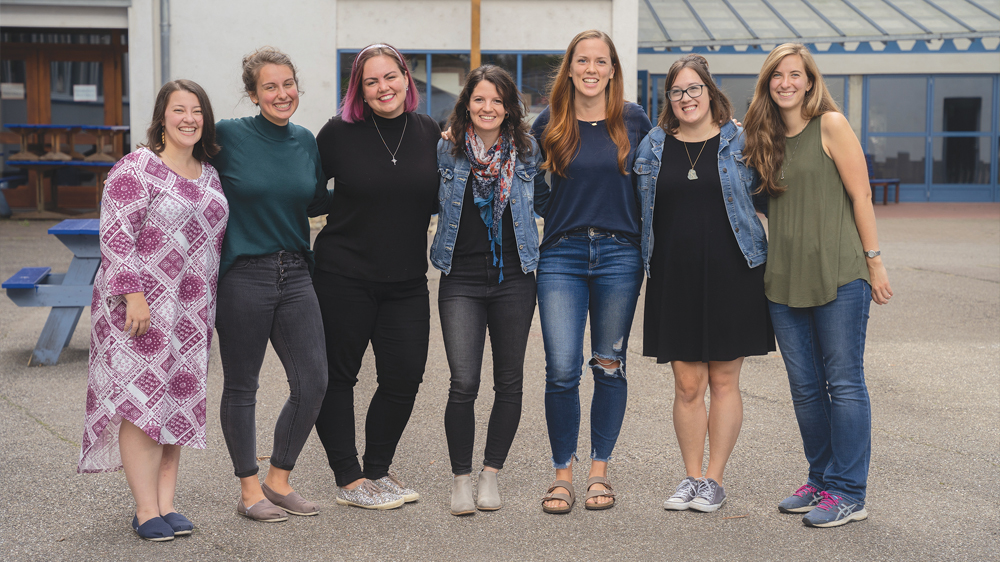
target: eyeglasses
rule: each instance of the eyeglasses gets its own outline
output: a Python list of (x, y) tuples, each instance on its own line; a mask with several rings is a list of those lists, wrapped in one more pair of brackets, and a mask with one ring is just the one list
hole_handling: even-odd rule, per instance
[(671, 101), (680, 101), (685, 93), (692, 99), (700, 97), (702, 95), (705, 84), (694, 84), (683, 90), (678, 88), (671, 89), (666, 92), (667, 98)]

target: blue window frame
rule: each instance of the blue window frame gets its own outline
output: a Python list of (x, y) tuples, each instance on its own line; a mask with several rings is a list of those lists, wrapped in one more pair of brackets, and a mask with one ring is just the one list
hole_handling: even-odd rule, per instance
[(871, 75), (864, 78), (862, 143), (866, 153), (873, 155), (874, 176), (901, 178), (900, 200), (907, 201), (975, 202), (1000, 200), (998, 189), (998, 135), (1000, 124), (1000, 74), (965, 74), (961, 75)]
[[(447, 120), (458, 94), (453, 83), (434, 85), (434, 65), (441, 66), (444, 60), (452, 67), (463, 59), (466, 65), (457, 83), (464, 85), (465, 74), (469, 72), (468, 51), (428, 50), (401, 50), (411, 68), (414, 80), (422, 90), (422, 103), (417, 112), (430, 115), (439, 121)], [(541, 71), (553, 65), (547, 64), (557, 58), (561, 60), (563, 51), (482, 51), (483, 62), (499, 65), (509, 71), (515, 79), (519, 90), (524, 93), (530, 116), (538, 113), (547, 103), (546, 95), (548, 80)], [(361, 49), (340, 49), (337, 58), (336, 87), (340, 94), (338, 106), (346, 92), (346, 85), (354, 58)], [(557, 68), (551, 68), (552, 75)]]

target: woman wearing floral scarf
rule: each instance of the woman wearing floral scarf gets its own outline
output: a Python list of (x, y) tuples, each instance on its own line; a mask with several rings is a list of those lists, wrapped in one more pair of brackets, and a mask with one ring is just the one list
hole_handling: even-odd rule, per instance
[[(528, 132), (517, 87), (510, 75), (498, 66), (486, 65), (471, 72), (448, 123), (455, 141), (441, 140), (437, 148), (440, 213), (430, 256), (432, 264), (443, 272), (439, 289), (439, 306), (443, 336), (451, 373), (451, 386), (444, 420), (454, 479), (450, 513), (463, 516), (479, 510), (495, 510), (503, 506), (498, 491), (498, 471), (502, 469), (520, 420), (525, 349), (535, 306), (535, 278), (539, 241), (533, 213), (548, 200), (548, 188), (540, 172), (541, 157), (536, 142)], [(478, 496), (474, 501), (471, 475), (475, 427), (474, 404), (478, 393), (487, 327), (491, 336), (495, 398), (488, 429), (482, 470), (478, 478)]]

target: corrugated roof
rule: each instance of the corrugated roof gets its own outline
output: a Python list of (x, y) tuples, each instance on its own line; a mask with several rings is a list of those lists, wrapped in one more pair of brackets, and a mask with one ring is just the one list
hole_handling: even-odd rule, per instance
[(769, 45), (790, 41), (810, 43), (879, 42), (968, 39), (981, 46), (979, 39), (1000, 37), (1000, 1), (996, 0), (641, 0), (639, 4), (639, 48)]

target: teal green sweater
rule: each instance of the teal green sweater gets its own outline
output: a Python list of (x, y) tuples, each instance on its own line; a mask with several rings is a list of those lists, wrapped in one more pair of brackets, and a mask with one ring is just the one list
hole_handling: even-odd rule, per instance
[(222, 248), (219, 275), (220, 279), (238, 257), (268, 255), (282, 250), (301, 253), (313, 264), (308, 217), (327, 213), (331, 198), (313, 134), (303, 127), (290, 123), (286, 126), (277, 126), (259, 115), (221, 121), (216, 124), (217, 143), (223, 148), (210, 162), (219, 172), (223, 189), (229, 204), (229, 220)]

